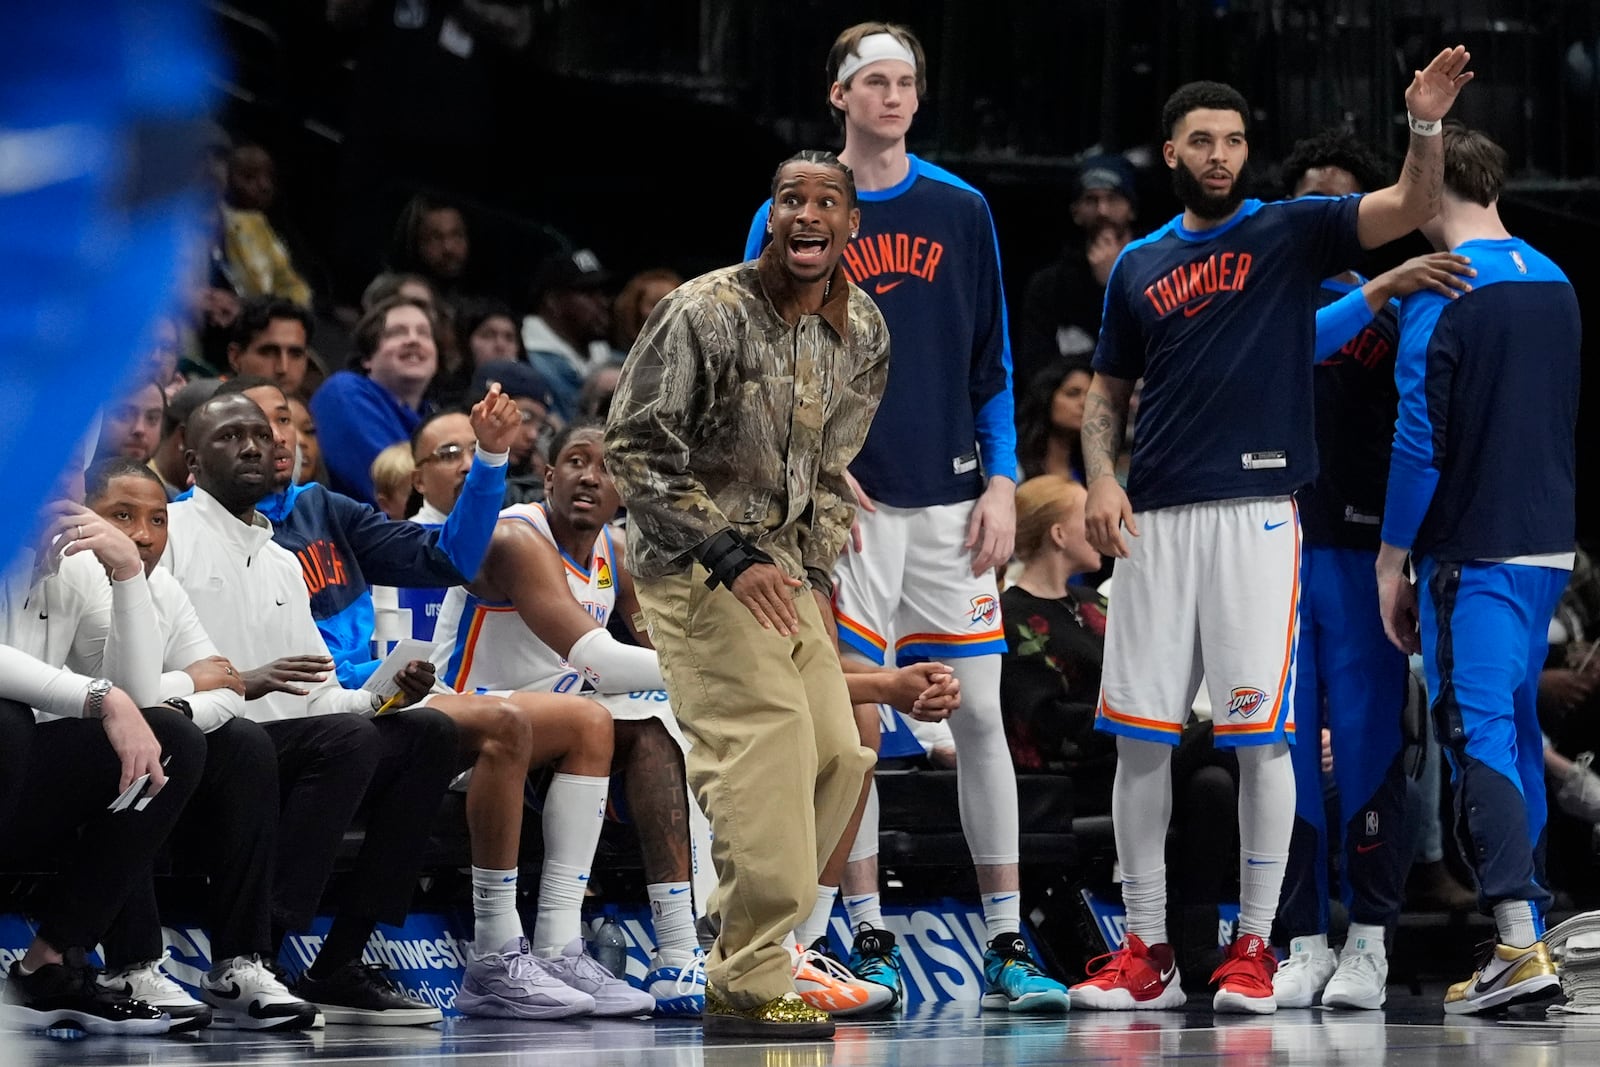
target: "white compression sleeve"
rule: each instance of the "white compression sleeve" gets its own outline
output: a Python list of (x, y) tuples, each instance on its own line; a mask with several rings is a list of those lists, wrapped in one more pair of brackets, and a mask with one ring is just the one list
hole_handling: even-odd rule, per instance
[(613, 694), (666, 689), (656, 653), (652, 650), (621, 644), (606, 629), (598, 627), (586, 633), (573, 644), (566, 659), (601, 694)]

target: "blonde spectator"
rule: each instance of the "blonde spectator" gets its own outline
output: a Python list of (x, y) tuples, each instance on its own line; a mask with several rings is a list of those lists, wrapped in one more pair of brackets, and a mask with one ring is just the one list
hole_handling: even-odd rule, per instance
[(400, 441), (381, 450), (371, 464), (370, 474), (379, 507), (391, 520), (402, 521), (408, 517), (413, 489), (414, 464), (410, 442)]

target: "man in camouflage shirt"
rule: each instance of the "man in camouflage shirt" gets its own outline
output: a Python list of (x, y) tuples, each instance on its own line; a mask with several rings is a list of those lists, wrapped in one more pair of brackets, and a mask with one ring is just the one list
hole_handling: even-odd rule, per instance
[(692, 279), (661, 301), (632, 349), (613, 400), (606, 438), (607, 464), (628, 511), (628, 560), (675, 711), (692, 746), (686, 760), (689, 780), (712, 824), (721, 929), (707, 962), (706, 1034), (808, 1038), (832, 1035), (832, 1021), (797, 998), (785, 937), (813, 906), (817, 871), (842, 834), (875, 756), (859, 744), (846, 684), (817, 600), (831, 594), (831, 572), (852, 524), (854, 507), (844, 472), (864, 441), (887, 377), (888, 329), (871, 299), (847, 280), (837, 261), (859, 220), (852, 174), (832, 153), (804, 152), (780, 166), (773, 183), (772, 242), (758, 259)]

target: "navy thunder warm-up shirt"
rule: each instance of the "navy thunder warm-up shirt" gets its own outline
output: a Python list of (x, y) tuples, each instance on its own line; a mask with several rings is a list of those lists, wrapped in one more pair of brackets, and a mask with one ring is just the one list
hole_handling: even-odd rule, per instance
[(1470, 240), (1451, 250), (1468, 257), (1477, 273), (1471, 291), (1453, 300), (1424, 289), (1402, 301), (1396, 377), (1400, 396), (1383, 529), (1384, 542), (1440, 561), (1501, 560), (1572, 552), (1576, 535), (1574, 437), (1579, 391), (1581, 328), (1577, 298), (1569, 281), (1554, 263), (1522, 240)]
[(1141, 511), (1207, 501), (1288, 495), (1313, 480), (1317, 472), (1312, 383), (1316, 314), (1322, 280), (1358, 259), (1357, 198), (1303, 197), (1271, 204), (1247, 199), (1231, 220), (1210, 230), (1187, 231), (1180, 216), (1123, 250), (1111, 273), (1094, 369), (1124, 380), (1144, 379), (1136, 419), (1128, 491), (1133, 509)]

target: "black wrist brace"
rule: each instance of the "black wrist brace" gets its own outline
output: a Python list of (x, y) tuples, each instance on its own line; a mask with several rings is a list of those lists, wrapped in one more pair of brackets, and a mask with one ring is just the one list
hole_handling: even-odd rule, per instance
[(738, 576), (751, 566), (759, 563), (772, 564), (773, 559), (733, 530), (725, 529), (702, 543), (695, 551), (697, 559), (710, 572), (705, 584), (709, 588), (714, 588), (720, 584), (730, 589)]

